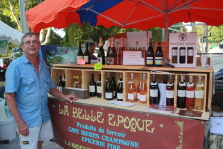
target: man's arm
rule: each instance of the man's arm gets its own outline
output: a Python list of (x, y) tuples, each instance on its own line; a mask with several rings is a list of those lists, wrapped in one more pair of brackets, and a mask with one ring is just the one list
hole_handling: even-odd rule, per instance
[(8, 106), (12, 114), (16, 121), (19, 133), (25, 136), (27, 136), (29, 134), (29, 130), (27, 124), (25, 122), (22, 118), (18, 110), (15, 100), (15, 93), (6, 93), (6, 98)]
[(76, 96), (72, 94), (66, 95), (61, 92), (54, 87), (55, 88), (51, 88), (49, 93), (53, 96), (59, 98), (61, 98), (68, 101), (72, 103), (73, 100), (76, 100)]

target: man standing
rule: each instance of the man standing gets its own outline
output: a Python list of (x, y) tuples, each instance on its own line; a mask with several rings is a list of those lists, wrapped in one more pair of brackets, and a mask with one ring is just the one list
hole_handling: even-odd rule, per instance
[(8, 105), (14, 117), (17, 124), (17, 129), (19, 136), (20, 141), (20, 145), (22, 149), (37, 149), (35, 148), (41, 149), (44, 140), (49, 140), (53, 138), (53, 133), (48, 106), (47, 105), (48, 101), (48, 97), (47, 93), (49, 93), (53, 96), (66, 100), (72, 103), (72, 100), (76, 100), (76, 95), (65, 95), (56, 89), (51, 77), (47, 66), (43, 59), (37, 56), (40, 48), (40, 44), (38, 35), (29, 31), (28, 33), (24, 34), (22, 38), (22, 48), (24, 55), (11, 62), (6, 72), (6, 84), (5, 88), (6, 98)]

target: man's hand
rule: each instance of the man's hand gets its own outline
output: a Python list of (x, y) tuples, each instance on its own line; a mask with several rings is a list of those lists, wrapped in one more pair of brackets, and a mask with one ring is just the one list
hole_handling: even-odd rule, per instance
[(64, 100), (66, 100), (70, 102), (71, 104), (74, 100), (78, 99), (76, 97), (76, 95), (70, 94), (68, 95), (64, 95)]
[(24, 136), (28, 136), (29, 134), (29, 129), (26, 123), (22, 120), (21, 122), (17, 122), (18, 133), (24, 135)]

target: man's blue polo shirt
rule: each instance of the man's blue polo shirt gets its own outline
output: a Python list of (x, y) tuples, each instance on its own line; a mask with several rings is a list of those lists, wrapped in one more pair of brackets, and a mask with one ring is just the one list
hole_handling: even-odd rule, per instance
[(6, 80), (5, 93), (15, 93), (15, 98), (18, 109), (19, 112), (22, 118), (27, 124), (29, 128), (33, 127), (40, 126), (42, 122), (42, 115), (45, 123), (46, 122), (50, 119), (50, 117), (49, 110), (47, 105), (48, 101), (48, 97), (47, 93), (49, 92), (51, 88), (55, 87), (55, 86), (50, 75), (49, 70), (44, 60), (40, 58), (39, 59), (39, 70), (38, 74), (36, 73), (35, 68), (32, 63), (30, 63), (28, 59), (24, 55), (20, 57), (11, 62), (6, 72)]

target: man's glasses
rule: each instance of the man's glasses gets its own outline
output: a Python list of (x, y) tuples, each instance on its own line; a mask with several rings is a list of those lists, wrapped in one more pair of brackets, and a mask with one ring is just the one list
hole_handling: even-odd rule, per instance
[(29, 45), (28, 46), (32, 44), (36, 45), (36, 44), (40, 42), (37, 41), (28, 41), (23, 44)]

